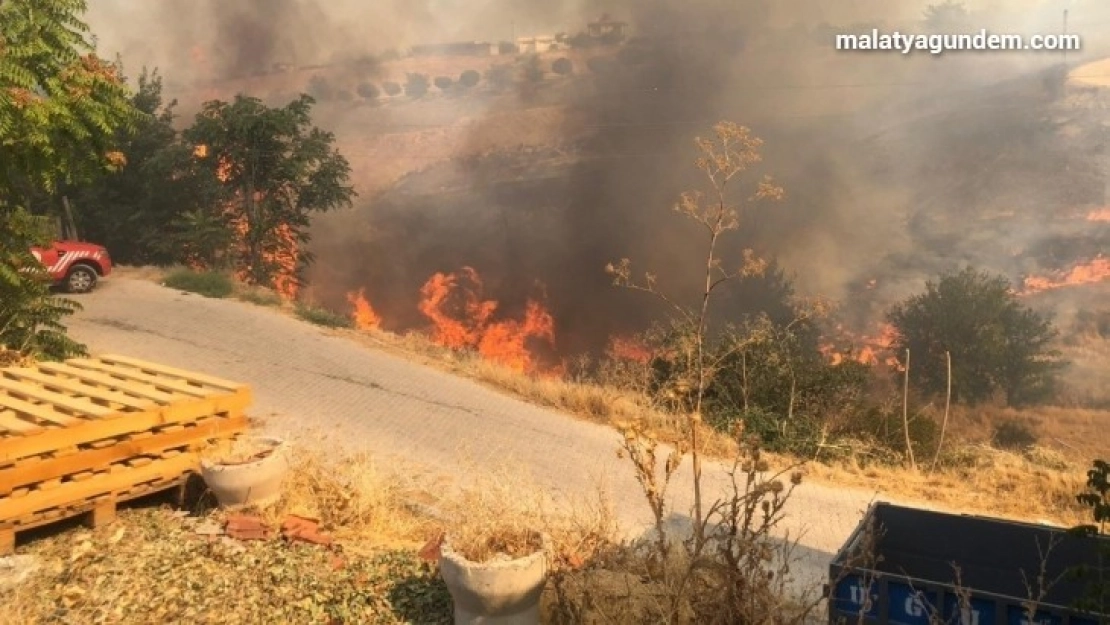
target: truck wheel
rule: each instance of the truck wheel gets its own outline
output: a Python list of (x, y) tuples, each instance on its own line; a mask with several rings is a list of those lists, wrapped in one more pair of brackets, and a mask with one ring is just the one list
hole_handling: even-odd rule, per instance
[(75, 265), (68, 273), (65, 282), (66, 290), (71, 293), (86, 293), (90, 291), (95, 287), (98, 277), (97, 272), (93, 268), (86, 265)]

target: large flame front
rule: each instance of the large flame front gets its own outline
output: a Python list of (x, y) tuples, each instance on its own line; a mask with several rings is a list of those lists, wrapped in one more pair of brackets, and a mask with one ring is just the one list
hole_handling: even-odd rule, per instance
[(1023, 283), (1024, 289), (1022, 294), (1031, 294), (1064, 287), (1098, 283), (1110, 278), (1110, 259), (1098, 255), (1091, 262), (1078, 264), (1067, 272), (1059, 272), (1054, 276), (1045, 277), (1031, 276), (1025, 278)]
[(483, 299), (483, 284), (476, 270), (466, 266), (458, 273), (436, 273), (422, 286), (419, 310), (432, 321), (432, 339), (439, 344), (452, 349), (475, 349), (482, 357), (520, 371), (535, 372), (539, 369), (538, 359), (533, 350), (536, 340), (554, 348), (554, 320), (548, 311), (537, 301), (529, 299), (523, 320), (492, 321), (499, 304), (495, 301)]

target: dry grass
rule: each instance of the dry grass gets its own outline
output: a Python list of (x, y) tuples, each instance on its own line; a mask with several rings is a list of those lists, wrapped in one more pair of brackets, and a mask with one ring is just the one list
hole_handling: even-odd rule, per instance
[(382, 470), (369, 455), (361, 454), (330, 460), (316, 452), (295, 448), (292, 454), (294, 467), (287, 481), (282, 499), (274, 506), (261, 512), (264, 519), (274, 522), (290, 514), (317, 519), (338, 538), (372, 545), (413, 546), (423, 541), (431, 530), (431, 520), (410, 504), (424, 497), (423, 484), (416, 473)]
[(11, 590), (0, 590), (0, 623), (138, 623), (161, 622), (222, 623), (297, 622), (450, 623), (450, 601), (434, 567), (420, 561), (416, 553), (432, 522), (406, 506), (411, 479), (379, 470), (368, 458), (358, 456), (332, 460), (308, 452), (296, 454), (293, 469), (282, 499), (259, 515), (274, 526), (290, 513), (318, 519), (322, 530), (336, 537), (338, 546), (327, 548), (281, 540), (240, 542), (227, 539), (209, 541), (195, 530), (204, 524), (221, 526), (227, 513), (199, 507), (195, 516), (183, 517), (164, 507), (123, 509), (116, 523), (93, 530), (53, 531), (18, 550), (39, 559), (40, 567), (26, 582)]
[(483, 560), (497, 552), (521, 553), (538, 543), (516, 542), (528, 532), (549, 538), (552, 571), (574, 570), (614, 543), (614, 525), (605, 499), (556, 502), (518, 474), (507, 471), (475, 481), (470, 488), (430, 497), (422, 481), (407, 472), (383, 470), (364, 455), (332, 459), (315, 452), (298, 451), (281, 501), (256, 513), (273, 527), (290, 514), (316, 519), (338, 542), (330, 548), (275, 540), (241, 542), (223, 538), (211, 542), (196, 531), (204, 525), (222, 526), (227, 513), (200, 507), (188, 518), (165, 507), (124, 509), (115, 523), (93, 530), (80, 529), (54, 530), (18, 550), (37, 559), (40, 568), (16, 588), (0, 589), (0, 625), (48, 622), (79, 624), (173, 622), (206, 623), (250, 623), (267, 622), (450, 623), (450, 600), (434, 565), (417, 556), (427, 538), (445, 532), (474, 559)]
[(484, 562), (505, 557), (516, 558), (526, 556), (546, 547), (555, 566), (572, 566), (593, 556), (599, 546), (613, 543), (617, 530), (611, 508), (602, 488), (598, 488), (596, 496), (562, 500), (549, 495), (516, 467), (504, 467), (491, 471), (487, 469), (478, 477), (476, 472), (467, 472), (476, 477), (465, 489), (441, 498), (436, 505), (447, 542), (454, 551), (473, 562)]
[(967, 444), (948, 453), (946, 464), (935, 472), (915, 471), (896, 466), (862, 465), (851, 460), (831, 465), (809, 464), (806, 475), (819, 482), (866, 487), (896, 497), (927, 502), (956, 511), (1030, 521), (1046, 521), (1067, 525), (1077, 524), (1085, 518), (1082, 509), (1076, 504), (1075, 495), (1082, 490), (1084, 467), (1048, 448), (1035, 447), (1022, 454), (998, 450), (985, 445)]

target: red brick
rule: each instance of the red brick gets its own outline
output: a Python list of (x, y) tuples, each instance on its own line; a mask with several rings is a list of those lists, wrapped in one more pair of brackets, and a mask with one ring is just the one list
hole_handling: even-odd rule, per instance
[(419, 552), (419, 557), (428, 562), (438, 562), (441, 554), (441, 547), (445, 535), (441, 532), (428, 541)]
[(334, 540), (331, 536), (324, 534), (313, 528), (302, 528), (294, 532), (290, 532), (285, 534), (288, 539), (296, 541), (301, 541), (326, 546), (331, 544)]
[(228, 518), (226, 527), (229, 533), (232, 531), (242, 531), (265, 530), (267, 528), (260, 518), (246, 515), (235, 515)]
[(318, 528), (318, 520), (292, 515), (286, 518), (282, 524), (281, 530), (287, 534), (299, 532), (303, 530), (314, 530)]

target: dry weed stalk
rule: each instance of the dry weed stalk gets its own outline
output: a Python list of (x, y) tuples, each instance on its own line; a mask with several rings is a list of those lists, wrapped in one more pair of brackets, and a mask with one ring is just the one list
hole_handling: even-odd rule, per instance
[[(699, 304), (691, 309), (658, 288), (656, 276), (650, 272), (645, 274), (642, 283), (633, 279), (630, 259), (625, 258), (616, 264), (609, 264), (605, 270), (613, 276), (615, 285), (652, 294), (667, 304), (674, 313), (678, 322), (688, 329), (693, 342), (693, 377), (686, 385), (692, 395), (692, 405), (687, 415), (689, 444), (694, 476), (695, 536), (702, 540), (704, 534), (701, 483), (702, 470), (698, 427), (702, 419), (702, 404), (707, 387), (715, 372), (707, 355), (708, 315), (712, 295), (722, 285), (742, 278), (763, 274), (768, 264), (749, 249), (744, 250), (738, 267), (730, 269), (724, 267), (717, 251), (722, 236), (740, 227), (739, 213), (730, 203), (728, 197), (733, 180), (763, 159), (759, 151), (764, 141), (752, 135), (749, 128), (730, 122), (720, 122), (714, 128), (716, 140), (697, 138), (696, 143), (701, 155), (694, 164), (707, 176), (710, 192), (709, 202), (703, 203), (703, 194), (699, 192), (685, 192), (673, 209), (703, 227), (708, 240), (705, 261), (704, 281)], [(762, 177), (746, 201), (780, 200), (785, 192), (768, 177)]]
[(740, 450), (727, 472), (731, 491), (708, 506), (701, 519), (693, 519), (693, 525), (703, 531), (680, 540), (666, 526), (666, 493), (689, 442), (682, 441), (660, 461), (660, 440), (639, 426), (627, 425), (620, 454), (630, 457), (655, 521), (655, 534), (651, 549), (641, 558), (646, 575), (657, 584), (653, 615), (666, 623), (799, 623), (812, 614), (821, 598), (791, 601), (791, 561), (798, 539), (778, 538), (774, 535), (784, 517), (785, 505), (802, 478), (798, 464), (773, 473), (756, 437), (746, 435), (738, 425), (734, 433)]
[[(652, 294), (664, 302), (673, 312), (672, 324), (679, 337), (674, 356), (685, 363), (685, 372), (667, 391), (686, 417), (686, 426), (659, 468), (659, 437), (639, 424), (624, 425), (621, 453), (630, 459), (655, 521), (654, 552), (647, 558), (648, 574), (662, 583), (658, 614), (663, 622), (750, 623), (802, 621), (821, 600), (799, 607), (786, 601), (790, 554), (797, 541), (780, 543), (771, 535), (782, 520), (785, 503), (802, 478), (795, 465), (772, 476), (757, 437), (746, 436), (739, 422), (733, 434), (738, 451), (730, 472), (731, 492), (706, 507), (702, 487), (702, 409), (707, 388), (731, 351), (720, 357), (711, 356), (708, 315), (713, 293), (725, 283), (764, 273), (768, 264), (748, 248), (736, 268), (726, 269), (716, 253), (723, 235), (740, 227), (739, 213), (727, 200), (735, 179), (761, 160), (761, 140), (752, 136), (748, 128), (723, 121), (715, 126), (716, 140), (697, 139), (701, 156), (695, 164), (707, 176), (711, 195), (705, 204), (701, 192), (684, 193), (674, 210), (701, 225), (707, 238), (704, 278), (699, 304), (689, 308), (658, 288), (656, 277), (648, 272), (640, 283), (634, 280), (629, 259), (607, 266), (615, 285)], [(671, 546), (676, 542), (665, 525), (666, 491), (685, 454), (690, 453), (693, 476), (692, 534), (680, 543), (685, 547), (677, 553)], [(766, 177), (757, 182), (747, 202), (782, 199), (783, 190)], [(814, 306), (814, 314), (820, 313), (823, 306)]]

